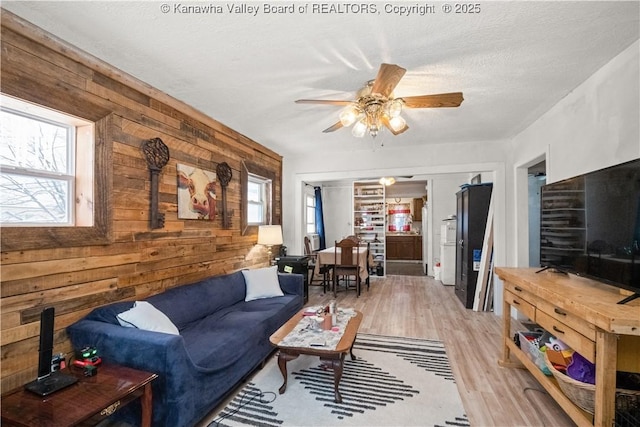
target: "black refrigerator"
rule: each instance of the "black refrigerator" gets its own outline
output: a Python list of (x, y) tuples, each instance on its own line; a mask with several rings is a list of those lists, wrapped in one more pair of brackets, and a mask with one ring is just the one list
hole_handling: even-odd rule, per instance
[(455, 293), (466, 308), (473, 308), (476, 286), (483, 246), (484, 236), (492, 189), (492, 183), (465, 185), (456, 195), (457, 200), (456, 235), (456, 262)]

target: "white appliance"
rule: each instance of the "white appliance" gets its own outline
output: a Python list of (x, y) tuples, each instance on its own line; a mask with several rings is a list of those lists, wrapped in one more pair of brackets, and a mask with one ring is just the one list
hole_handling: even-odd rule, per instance
[(455, 273), (456, 251), (456, 218), (449, 218), (444, 220), (441, 226), (440, 253), (441, 273), (441, 281), (443, 285), (455, 285)]
[(311, 245), (311, 249), (312, 251), (316, 251), (320, 250), (320, 238), (319, 234), (309, 234), (308, 236), (310, 240)]

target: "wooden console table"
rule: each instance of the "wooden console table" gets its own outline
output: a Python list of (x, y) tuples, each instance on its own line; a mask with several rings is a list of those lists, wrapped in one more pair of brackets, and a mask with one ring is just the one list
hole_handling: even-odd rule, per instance
[[(615, 399), (616, 371), (640, 372), (640, 299), (624, 305), (615, 304), (624, 297), (617, 288), (596, 281), (546, 270), (539, 273), (533, 268), (499, 268), (495, 272), (504, 281), (503, 306), (503, 353), (499, 365), (506, 367), (520, 367), (524, 365), (575, 422), (579, 425), (613, 426), (615, 417)], [(511, 329), (511, 308), (514, 308), (564, 342), (596, 365), (595, 414), (592, 416), (578, 407), (563, 394), (554, 378), (544, 375), (515, 344), (512, 339), (514, 333)], [(511, 356), (515, 357), (520, 363), (511, 361)]]
[(152, 416), (152, 398), (151, 383), (158, 375), (122, 366), (104, 364), (98, 367), (98, 373), (91, 377), (83, 377), (83, 369), (72, 367), (65, 371), (77, 377), (79, 382), (45, 397), (41, 397), (22, 388), (14, 391), (2, 397), (2, 426), (57, 426), (94, 425), (137, 398), (141, 398), (142, 413), (141, 426), (150, 427)]

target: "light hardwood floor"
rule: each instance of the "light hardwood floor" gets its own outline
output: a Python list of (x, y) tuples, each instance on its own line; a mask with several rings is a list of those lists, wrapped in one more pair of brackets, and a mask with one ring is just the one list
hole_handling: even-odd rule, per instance
[[(452, 366), (458, 388), (468, 417), (472, 426), (575, 426), (571, 420), (526, 370), (501, 368), (496, 364), (501, 352), (501, 318), (490, 312), (474, 312), (465, 308), (455, 295), (453, 286), (445, 286), (427, 276), (391, 276), (373, 277), (369, 292), (365, 286), (359, 299), (353, 290), (338, 293), (337, 304), (363, 311), (364, 317), (359, 330), (364, 333), (432, 339), (443, 341)], [(334, 298), (332, 293), (322, 294), (322, 287), (312, 286), (308, 305), (324, 304)], [(514, 327), (520, 326), (514, 321)]]

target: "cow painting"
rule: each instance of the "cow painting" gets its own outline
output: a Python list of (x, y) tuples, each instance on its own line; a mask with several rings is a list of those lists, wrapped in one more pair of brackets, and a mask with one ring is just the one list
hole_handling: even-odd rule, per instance
[(216, 176), (214, 172), (202, 170), (189, 166), (177, 164), (178, 186), (178, 218), (183, 219), (202, 219), (214, 221), (216, 214), (216, 195), (215, 188)]

